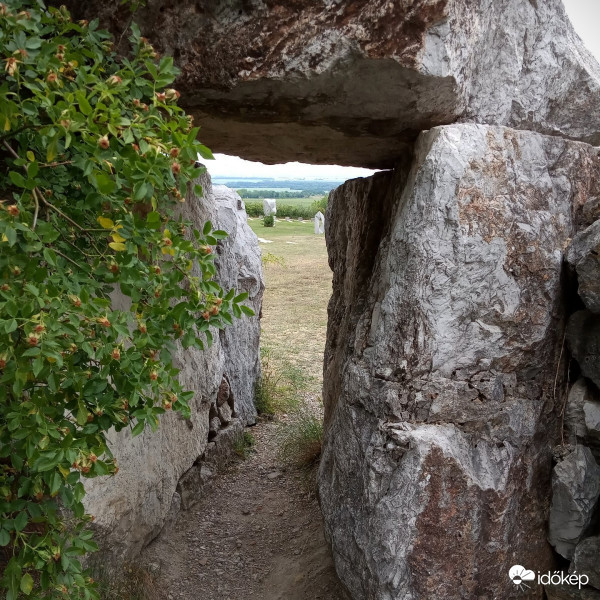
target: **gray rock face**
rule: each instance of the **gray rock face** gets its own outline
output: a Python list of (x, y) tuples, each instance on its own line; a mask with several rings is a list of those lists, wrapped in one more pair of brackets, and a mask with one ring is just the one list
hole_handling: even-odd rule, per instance
[(594, 587), (600, 590), (600, 536), (586, 538), (578, 544), (575, 550), (572, 565), (572, 570), (577, 572), (586, 574), (589, 578), (589, 584)]
[[(217, 416), (217, 431), (210, 433), (211, 439), (216, 440), (233, 428), (241, 432), (244, 423), (253, 422), (256, 413), (253, 404), (253, 386), (260, 373), (259, 350), (259, 322), (257, 316), (234, 321), (233, 326), (223, 332), (214, 331), (215, 344), (205, 352), (177, 347), (174, 362), (181, 369), (180, 378), (185, 388), (196, 393), (190, 402), (191, 416), (189, 421), (174, 413), (163, 414), (158, 432), (147, 431), (133, 439), (128, 430), (109, 434), (111, 448), (120, 465), (119, 473), (113, 478), (99, 478), (86, 481), (86, 510), (94, 516), (101, 546), (107, 550), (101, 557), (104, 564), (132, 558), (156, 535), (182, 502), (187, 507), (191, 502), (188, 495), (175, 493), (178, 481), (205, 452), (209, 438), (209, 423), (224, 376), (230, 387), (228, 398), (238, 417), (225, 426)], [(244, 212), (238, 210), (237, 193), (217, 186), (214, 192), (207, 176), (200, 179), (205, 194), (201, 199), (189, 194), (181, 213), (201, 229), (206, 219), (230, 234), (217, 248), (218, 280), (223, 287), (249, 291), (248, 304), (259, 314), (264, 289), (259, 247), (256, 237), (247, 225)]]
[(568, 261), (575, 269), (577, 273), (579, 286), (578, 291), (579, 295), (583, 300), (587, 308), (594, 313), (600, 313), (600, 220), (574, 237), (566, 256)]
[(592, 313), (586, 310), (582, 310), (574, 313), (569, 319), (566, 334), (566, 338), (570, 349), (573, 356), (577, 361), (581, 369), (582, 374), (592, 380), (596, 386), (600, 387), (600, 316)]
[(582, 444), (590, 447), (596, 459), (600, 461), (600, 396), (594, 385), (584, 378), (579, 378), (572, 387), (569, 393), (565, 411), (565, 430), (568, 436), (568, 443), (573, 445)]
[[(513, 564), (535, 565), (541, 571), (553, 565), (545, 525), (550, 493), (551, 456), (548, 442), (556, 433), (553, 386), (562, 338), (560, 324), (562, 255), (584, 204), (580, 191), (580, 170), (594, 164), (596, 151), (586, 144), (498, 127), (454, 125), (423, 132), (417, 143), (413, 163), (369, 178), (350, 181), (331, 193), (326, 225), (330, 264), (334, 273), (324, 371), (327, 430), (319, 479), (321, 504), (339, 575), (357, 600), (422, 600), (434, 598), (518, 597), (519, 592), (506, 575)], [(598, 190), (599, 178), (585, 184)], [(532, 597), (542, 597), (541, 585)]]
[(566, 586), (545, 586), (546, 595), (548, 600), (600, 600), (600, 592), (590, 588), (582, 588), (581, 590), (577, 587), (564, 585)]
[(549, 520), (549, 530), (548, 539), (555, 548), (557, 552), (566, 558), (572, 559), (577, 545), (584, 536), (592, 521), (593, 514), (600, 496), (600, 467), (595, 461), (590, 449), (583, 446), (579, 446), (554, 468), (552, 480), (552, 502)]
[[(393, 167), (412, 146), (419, 131), (458, 120), (515, 127), (597, 143), (600, 139), (600, 69), (571, 28), (560, 0), (389, 0), (199, 1), (148, 0), (147, 6), (136, 13), (135, 19), (161, 52), (173, 55), (183, 72), (177, 83), (182, 92), (182, 103), (199, 119), (203, 141), (215, 150), (266, 162), (297, 161), (375, 167)], [(122, 7), (96, 0), (84, 3), (68, 1), (77, 16), (100, 17), (119, 34), (127, 18)]]

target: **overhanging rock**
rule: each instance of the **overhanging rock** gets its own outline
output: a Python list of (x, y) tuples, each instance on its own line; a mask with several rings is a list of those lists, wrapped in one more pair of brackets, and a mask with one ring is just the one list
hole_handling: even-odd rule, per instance
[[(135, 16), (143, 31), (162, 53), (172, 54), (183, 72), (177, 83), (183, 94), (181, 101), (202, 126), (201, 139), (214, 150), (272, 163), (291, 160), (382, 168), (394, 166), (411, 147), (420, 131), (457, 121), (505, 125), (596, 143), (600, 143), (600, 68), (573, 31), (560, 0), (295, 0), (177, 1), (151, 0)], [(82, 3), (70, 1), (77, 16), (100, 16), (118, 34), (128, 20), (124, 8), (96, 1)]]

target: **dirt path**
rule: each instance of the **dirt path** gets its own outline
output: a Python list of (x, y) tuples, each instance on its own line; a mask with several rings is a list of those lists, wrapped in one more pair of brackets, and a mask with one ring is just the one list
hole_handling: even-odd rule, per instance
[(345, 596), (335, 575), (329, 550), (323, 537), (321, 517), (316, 499), (305, 492), (296, 473), (286, 469), (277, 460), (274, 439), (276, 423), (262, 423), (251, 429), (256, 441), (255, 451), (245, 461), (241, 461), (219, 476), (201, 501), (189, 511), (181, 511), (174, 525), (165, 530), (145, 551), (144, 562), (160, 568), (160, 597), (166, 600), (244, 600), (251, 597), (260, 600), (346, 600)]

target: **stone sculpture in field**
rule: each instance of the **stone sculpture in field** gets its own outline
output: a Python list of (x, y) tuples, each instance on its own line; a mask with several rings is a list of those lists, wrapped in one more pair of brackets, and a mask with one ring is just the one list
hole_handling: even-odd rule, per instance
[(277, 211), (276, 200), (274, 199), (263, 199), (263, 212), (265, 217), (272, 216), (276, 216)]
[(323, 234), (325, 230), (325, 218), (322, 212), (318, 211), (314, 217), (314, 234)]

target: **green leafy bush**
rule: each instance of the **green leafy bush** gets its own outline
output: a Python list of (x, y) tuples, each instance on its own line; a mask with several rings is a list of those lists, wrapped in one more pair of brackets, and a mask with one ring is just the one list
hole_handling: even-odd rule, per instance
[(262, 202), (246, 202), (245, 205), (247, 216), (255, 218), (260, 217), (263, 213), (263, 207)]
[[(96, 599), (95, 583), (81, 567), (80, 556), (96, 549), (83, 503), (85, 478), (117, 473), (117, 461), (107, 445), (106, 431), (131, 427), (134, 435), (158, 426), (160, 415), (172, 408), (189, 417), (188, 402), (194, 393), (182, 389), (170, 356), (177, 339), (186, 347), (204, 348), (212, 342), (211, 328), (221, 329), (251, 309), (240, 304), (247, 295), (224, 292), (216, 282), (213, 248), (227, 234), (207, 223), (200, 232), (177, 216), (176, 206), (185, 199), (189, 182), (203, 171), (194, 165), (198, 154), (210, 159), (210, 151), (196, 140), (198, 130), (176, 103), (180, 93), (169, 87), (177, 73), (171, 58), (160, 58), (132, 26), (131, 53), (120, 60), (112, 53), (109, 35), (97, 29), (97, 22), (72, 22), (66, 9), (45, 8), (41, 1), (10, 0), (0, 6), (0, 48), (5, 74), (0, 90), (0, 455), (0, 585), (7, 599)], [(113, 310), (110, 294), (117, 288), (132, 302), (128, 310)]]
[(263, 225), (266, 227), (274, 227), (274, 217), (272, 216), (265, 216), (263, 219)]
[(313, 202), (310, 207), (310, 211), (312, 215), (311, 218), (319, 211), (325, 214), (327, 208), (328, 200), (328, 195), (325, 195), (320, 199)]

